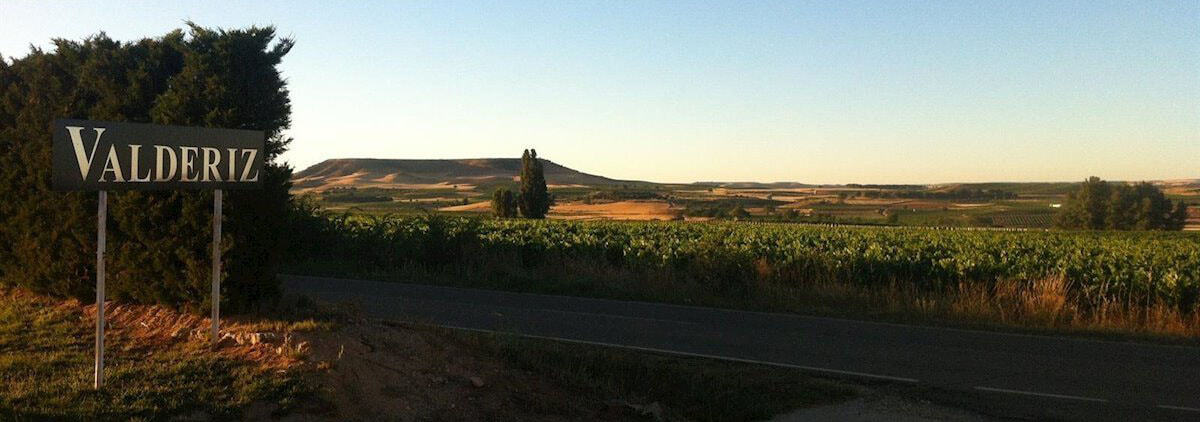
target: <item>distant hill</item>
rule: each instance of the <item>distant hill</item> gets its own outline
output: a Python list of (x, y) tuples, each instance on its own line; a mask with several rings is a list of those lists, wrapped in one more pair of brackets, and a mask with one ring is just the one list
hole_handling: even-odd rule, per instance
[[(448, 159), (376, 159), (354, 158), (350, 159), (329, 159), (296, 173), (293, 178), (294, 188), (301, 190), (322, 190), (335, 187), (354, 187), (409, 188), (428, 187), (432, 185), (484, 185), (515, 180), (520, 170), (520, 158)], [(548, 185), (609, 185), (627, 182), (585, 173), (574, 170), (545, 159), (541, 159)]]

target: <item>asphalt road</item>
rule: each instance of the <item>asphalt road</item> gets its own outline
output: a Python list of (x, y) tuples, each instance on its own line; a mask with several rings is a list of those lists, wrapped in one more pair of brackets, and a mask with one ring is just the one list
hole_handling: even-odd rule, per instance
[(1155, 345), (903, 325), (795, 315), (737, 311), (673, 305), (355, 280), (285, 275), (285, 289), (323, 301), (356, 303), (363, 311), (377, 318), (414, 321), (454, 328), (513, 333), (527, 336), (796, 368), (832, 376), (875, 381), (994, 416), (1030, 419), (1100, 420), (1200, 420), (1200, 348)]

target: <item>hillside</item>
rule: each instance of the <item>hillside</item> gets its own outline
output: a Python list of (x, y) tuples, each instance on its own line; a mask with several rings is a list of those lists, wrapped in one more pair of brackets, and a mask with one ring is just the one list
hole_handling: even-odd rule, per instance
[[(515, 179), (520, 169), (520, 159), (513, 158), (459, 159), (356, 159), (330, 159), (312, 166), (296, 174), (293, 179), (294, 187), (300, 190), (322, 190), (333, 187), (382, 188), (410, 188), (434, 185), (479, 185)], [(548, 185), (607, 185), (623, 183), (622, 181), (585, 173), (574, 170), (545, 159), (541, 159)]]

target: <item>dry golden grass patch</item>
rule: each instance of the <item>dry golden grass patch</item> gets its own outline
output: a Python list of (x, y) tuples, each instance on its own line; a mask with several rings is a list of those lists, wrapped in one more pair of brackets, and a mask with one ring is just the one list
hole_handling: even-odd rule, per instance
[(631, 200), (606, 203), (587, 204), (580, 202), (569, 202), (553, 206), (548, 218), (576, 220), (669, 220), (674, 218), (677, 210), (671, 208), (665, 201), (651, 200)]
[[(897, 284), (871, 288), (838, 282), (816, 282), (799, 286), (763, 286), (763, 297), (784, 310), (816, 309), (823, 312), (852, 316), (879, 316), (911, 322), (933, 321), (955, 325), (1009, 328), (1051, 333), (1068, 333), (1140, 338), (1171, 341), (1194, 341), (1200, 338), (1200, 311), (1184, 312), (1167, 305), (1105, 302), (1092, 306), (1081, 306), (1084, 302), (1063, 278), (1052, 277), (1032, 281), (1004, 280), (988, 285), (980, 283), (962, 283), (944, 291), (932, 291), (917, 289), (908, 284)], [(759, 272), (770, 270), (759, 268)]]
[(440, 208), (437, 211), (460, 212), (490, 212), (491, 208), (491, 205), (489, 201), (483, 201), (481, 202), (476, 202), (465, 205), (459, 205)]

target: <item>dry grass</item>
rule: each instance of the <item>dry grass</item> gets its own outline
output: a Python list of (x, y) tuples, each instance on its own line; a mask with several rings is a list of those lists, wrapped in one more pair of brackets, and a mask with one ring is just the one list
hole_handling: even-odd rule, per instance
[(158, 307), (109, 304), (107, 316), (105, 389), (92, 389), (92, 358), (96, 306), (85, 306), (74, 300), (60, 301), (25, 292), (0, 289), (0, 378), (0, 420), (164, 420), (178, 417), (223, 420), (241, 417), (262, 418), (312, 403), (315, 395), (292, 370), (294, 357), (284, 355), (265, 343), (255, 344), (239, 343), (234, 337), (245, 332), (246, 326), (231, 322), (225, 332), (230, 336), (216, 352), (210, 349), (206, 333), (208, 320)]
[(557, 219), (582, 220), (669, 220), (673, 218), (676, 212), (672, 210), (666, 201), (654, 200), (631, 200), (607, 203), (586, 204), (579, 202), (570, 202), (557, 205), (552, 208), (549, 217)]
[(490, 201), (483, 201), (479, 202), (476, 202), (465, 205), (459, 205), (440, 208), (437, 211), (456, 212), (491, 212), (491, 205)]
[(990, 285), (978, 283), (963, 283), (945, 291), (921, 291), (907, 284), (870, 288), (839, 282), (819, 282), (796, 287), (763, 286), (762, 297), (772, 309), (849, 316), (867, 316), (907, 322), (930, 322), (960, 326), (1016, 329), (1026, 331), (1124, 337), (1153, 340), (1193, 342), (1200, 338), (1200, 312), (1183, 313), (1171, 306), (1108, 302), (1093, 306), (1080, 306), (1084, 302), (1063, 278), (1047, 278), (1028, 282), (1013, 280), (998, 281)]
[[(666, 201), (652, 200), (632, 200), (615, 202), (587, 204), (580, 202), (566, 202), (553, 206), (548, 217), (554, 219), (577, 220), (671, 220), (676, 214), (677, 210), (671, 208)], [(464, 205), (458, 205), (439, 208), (438, 211), (453, 212), (491, 212), (491, 205), (489, 201), (483, 201)]]

